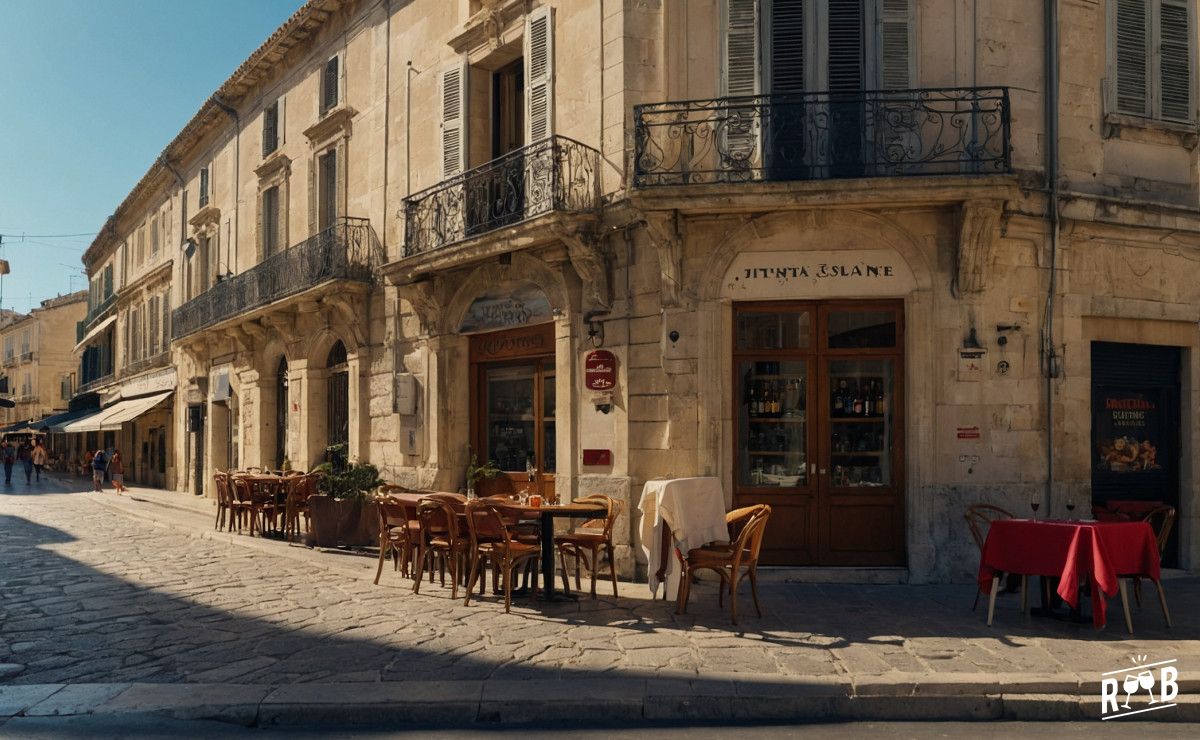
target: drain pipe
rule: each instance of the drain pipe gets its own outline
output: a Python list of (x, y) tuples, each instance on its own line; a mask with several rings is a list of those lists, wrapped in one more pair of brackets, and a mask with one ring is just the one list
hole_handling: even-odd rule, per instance
[(1046, 403), (1046, 438), (1047, 472), (1045, 491), (1046, 512), (1051, 513), (1054, 476), (1054, 379), (1060, 375), (1060, 359), (1055, 350), (1054, 328), (1057, 282), (1056, 272), (1059, 231), (1058, 137), (1059, 133), (1059, 53), (1058, 0), (1045, 0), (1045, 117), (1047, 214), (1050, 229), (1049, 260), (1049, 274), (1043, 330), (1043, 348)]

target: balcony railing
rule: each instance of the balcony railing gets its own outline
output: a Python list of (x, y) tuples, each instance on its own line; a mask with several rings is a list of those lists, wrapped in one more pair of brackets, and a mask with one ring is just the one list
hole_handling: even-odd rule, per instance
[(142, 371), (153, 367), (164, 366), (169, 363), (169, 351), (163, 351), (131, 362), (127, 362), (122, 369), (122, 376), (130, 376)]
[(328, 280), (345, 279), (371, 282), (373, 265), (377, 262), (378, 240), (367, 218), (340, 218), (337, 223), (302, 242), (271, 256), (247, 271), (220, 281), (199, 296), (172, 311), (172, 338), (178, 339), (234, 316), (306, 290)]
[(673, 185), (929, 175), (1006, 173), (1010, 171), (1010, 111), (1007, 88), (964, 88), (838, 93), (809, 93), (646, 104), (635, 107), (635, 187)]
[(91, 379), (81, 384), (76, 390), (76, 395), (91, 391), (106, 385), (112, 381), (114, 377), (112, 371), (105, 374)]
[(31, 351), (27, 351), (21, 353), (17, 358), (17, 363), (22, 364), (32, 362), (34, 358), (34, 353)]
[[(88, 310), (83, 321), (81, 322), (85, 330), (88, 328), (114, 304), (116, 300), (116, 293), (114, 292), (106, 296), (98, 303), (93, 306), (89, 306)], [(80, 336), (78, 341), (82, 341), (82, 336)]]
[(442, 248), (460, 241), (551, 212), (582, 213), (596, 211), (600, 201), (599, 153), (586, 145), (562, 136), (552, 136), (462, 173), (405, 199), (406, 227), (405, 257)]

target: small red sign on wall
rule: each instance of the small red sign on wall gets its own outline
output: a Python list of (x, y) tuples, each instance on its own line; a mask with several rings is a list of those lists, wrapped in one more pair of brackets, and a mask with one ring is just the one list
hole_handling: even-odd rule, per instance
[(585, 362), (585, 385), (588, 390), (600, 391), (611, 390), (616, 386), (616, 356), (608, 350), (593, 350), (586, 355)]
[(606, 449), (583, 449), (583, 464), (589, 466), (604, 466), (612, 464), (612, 454), (610, 450)]

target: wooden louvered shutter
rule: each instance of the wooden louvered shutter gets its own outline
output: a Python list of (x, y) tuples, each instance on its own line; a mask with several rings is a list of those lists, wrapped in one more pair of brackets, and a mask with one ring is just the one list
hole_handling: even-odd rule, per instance
[(467, 68), (465, 62), (460, 61), (442, 72), (441, 80), (442, 122), (442, 177), (448, 178), (459, 173), (465, 168), (466, 132), (465, 124)]
[(863, 7), (861, 0), (828, 0), (828, 89), (831, 93), (848, 92), (859, 93), (864, 87)]
[(1159, 115), (1165, 119), (1190, 122), (1193, 118), (1193, 108), (1191, 100), (1191, 90), (1192, 84), (1189, 42), (1192, 36), (1189, 21), (1189, 9), (1187, 3), (1176, 0), (1161, 0), (1158, 22), (1159, 51), (1158, 55)]
[(879, 69), (879, 87), (885, 90), (894, 91), (911, 89), (911, 67), (912, 61), (910, 32), (911, 0), (880, 0), (879, 13), (878, 51)]
[(773, 95), (802, 93), (809, 89), (806, 77), (806, 45), (805, 10), (806, 0), (774, 0), (771, 4), (770, 25), (770, 52), (769, 56), (770, 86), (769, 92)]
[(759, 63), (758, 0), (725, 0), (725, 14), (723, 95), (729, 97), (758, 95)]
[(153, 356), (158, 354), (160, 350), (160, 344), (161, 334), (159, 326), (160, 317), (159, 310), (159, 298), (156, 295), (149, 300), (149, 314), (148, 318), (149, 328), (148, 336), (149, 350), (149, 356)]
[(335, 56), (329, 59), (324, 66), (322, 88), (322, 114), (338, 104), (340, 75), (339, 66), (339, 58)]
[(1116, 107), (1118, 112), (1142, 116), (1150, 115), (1150, 87), (1148, 57), (1149, 26), (1148, 21), (1149, 3), (1144, 0), (1115, 0), (1115, 78)]
[(526, 144), (534, 143), (553, 134), (554, 108), (553, 104), (554, 74), (553, 7), (546, 6), (529, 15), (526, 20), (524, 44), (526, 99)]
[(264, 157), (275, 151), (278, 145), (278, 122), (279, 102), (277, 101), (265, 109), (263, 115), (263, 142), (262, 153)]

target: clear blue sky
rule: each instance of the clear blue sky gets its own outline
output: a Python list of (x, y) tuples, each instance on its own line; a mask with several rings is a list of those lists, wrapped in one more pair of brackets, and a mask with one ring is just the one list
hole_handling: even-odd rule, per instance
[[(80, 258), (92, 237), (166, 145), (233, 70), (302, 4), (302, 0), (205, 0), (201, 2), (154, 0), (0, 0), (0, 225), (0, 234), (5, 234), (2, 256), (10, 261), (12, 273), (3, 278), (2, 307), (25, 312), (45, 298), (85, 287)], [(12, 238), (21, 235), (90, 234), (73, 238)]]

